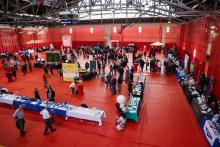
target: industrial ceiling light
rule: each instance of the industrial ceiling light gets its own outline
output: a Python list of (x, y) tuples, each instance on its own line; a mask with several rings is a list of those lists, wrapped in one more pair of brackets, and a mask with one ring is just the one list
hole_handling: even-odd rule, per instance
[(142, 31), (142, 27), (138, 27), (138, 32), (141, 33)]
[(166, 28), (166, 33), (169, 33), (170, 31), (170, 27), (168, 25)]
[(113, 32), (116, 33), (117, 31), (116, 27), (113, 27)]
[(92, 34), (94, 31), (93, 27), (90, 28), (90, 33)]

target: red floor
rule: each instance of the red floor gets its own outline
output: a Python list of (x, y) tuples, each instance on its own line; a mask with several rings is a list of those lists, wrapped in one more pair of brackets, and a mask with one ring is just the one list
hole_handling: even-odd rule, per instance
[[(76, 119), (70, 119), (66, 121), (65, 119), (56, 117), (57, 122), (55, 126), (58, 130), (48, 136), (43, 136), (44, 125), (41, 116), (38, 112), (29, 111), (25, 111), (27, 136), (21, 138), (12, 118), (12, 114), (15, 109), (10, 106), (0, 104), (0, 145), (11, 147), (22, 146), (22, 147), (51, 146), (62, 147), (60, 146), (87, 147), (146, 147), (150, 146), (161, 147), (204, 147), (208, 146), (191, 109), (175, 77), (176, 76), (167, 77), (162, 74), (152, 73), (147, 72), (146, 74), (147, 80), (145, 84), (144, 99), (139, 116), (139, 122), (135, 123), (129, 120), (126, 125), (126, 129), (121, 132), (116, 131), (115, 126), (115, 97), (112, 97), (110, 90), (105, 90), (105, 84), (98, 79), (95, 79), (84, 83), (84, 89), (85, 95), (81, 98), (76, 97), (70, 95), (69, 83), (61, 80), (56, 72), (55, 77), (49, 78), (49, 82), (54, 90), (56, 91), (56, 102), (67, 102), (76, 105), (83, 103), (87, 104), (91, 107), (96, 107), (102, 109), (106, 112), (107, 117), (104, 121), (103, 126), (99, 127), (97, 123), (85, 121), (81, 121)], [(42, 69), (34, 69), (34, 72), (29, 73), (25, 76), (18, 72), (18, 79), (14, 82), (8, 83), (6, 78), (2, 69), (0, 69), (0, 86), (4, 86), (20, 95), (33, 96), (33, 92), (35, 87), (39, 88), (41, 97), (46, 97), (46, 93), (43, 87), (42, 75), (43, 71)], [(127, 87), (124, 82), (121, 93), (127, 96)]]

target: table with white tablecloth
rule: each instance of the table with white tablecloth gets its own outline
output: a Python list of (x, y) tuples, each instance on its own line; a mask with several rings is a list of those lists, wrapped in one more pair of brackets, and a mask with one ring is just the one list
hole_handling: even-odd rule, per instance
[(37, 111), (41, 111), (46, 107), (44, 106), (48, 106), (48, 110), (51, 114), (60, 116), (64, 116), (66, 118), (71, 117), (81, 119), (98, 122), (100, 127), (102, 125), (102, 121), (106, 116), (105, 112), (101, 110), (93, 108), (87, 108), (75, 106), (65, 103), (58, 103), (46, 101), (30, 98), (28, 98), (24, 96), (19, 96), (8, 94), (0, 94), (0, 103), (8, 104), (14, 106), (14, 107), (18, 107), (20, 105), (24, 105), (22, 106), (26, 109)]
[(0, 103), (9, 104), (9, 105), (13, 105), (13, 101), (18, 97), (16, 95), (8, 94), (4, 94), (0, 95)]
[(93, 109), (88, 108), (80, 107), (71, 106), (71, 108), (67, 110), (66, 115), (69, 117), (77, 118), (82, 119), (98, 122), (99, 124), (100, 127), (102, 124), (102, 119), (106, 117), (106, 116), (105, 112), (101, 110)]

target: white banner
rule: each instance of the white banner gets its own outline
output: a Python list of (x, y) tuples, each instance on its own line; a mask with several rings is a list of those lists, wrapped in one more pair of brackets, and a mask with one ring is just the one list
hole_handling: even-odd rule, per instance
[(210, 120), (206, 120), (205, 124), (203, 128), (203, 130), (205, 134), (206, 138), (210, 144), (212, 146), (213, 146), (216, 139), (216, 136), (214, 132), (214, 128), (212, 128), (210, 122), (211, 124)]
[(72, 37), (70, 36), (66, 36), (66, 35), (62, 37), (63, 46), (66, 47), (72, 47)]

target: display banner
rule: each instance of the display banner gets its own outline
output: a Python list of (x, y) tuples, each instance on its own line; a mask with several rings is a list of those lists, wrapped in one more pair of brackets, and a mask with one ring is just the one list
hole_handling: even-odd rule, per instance
[(189, 57), (186, 53), (185, 55), (184, 62), (184, 68), (186, 71), (188, 67)]
[(62, 42), (64, 47), (72, 47), (72, 37), (70, 36), (65, 36), (67, 35), (63, 36), (62, 37)]
[(211, 146), (213, 146), (216, 139), (216, 136), (213, 130), (214, 130), (211, 126), (209, 119), (208, 121), (207, 119), (203, 128), (204, 133), (206, 137), (206, 138)]
[(63, 77), (64, 81), (73, 81), (74, 77), (77, 77), (75, 76), (79, 77), (79, 75), (78, 64), (74, 63), (76, 64), (70, 63), (62, 63)]

